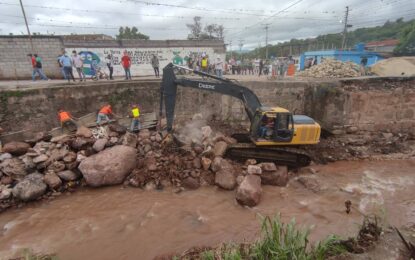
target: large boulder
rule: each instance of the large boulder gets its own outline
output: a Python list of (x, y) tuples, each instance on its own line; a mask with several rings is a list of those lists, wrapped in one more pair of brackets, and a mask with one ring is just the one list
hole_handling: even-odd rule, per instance
[(94, 187), (100, 187), (98, 186), (119, 184), (123, 182), (125, 178), (135, 167), (137, 162), (136, 149), (128, 146), (117, 145), (85, 159), (80, 163), (79, 168), (83, 175), (87, 184)]
[(13, 155), (18, 156), (25, 154), (28, 150), (30, 147), (31, 149), (30, 145), (24, 142), (17, 142), (13, 141), (4, 145), (2, 149), (2, 152), (7, 153), (9, 153)]
[[(274, 164), (275, 168), (276, 169), (272, 171), (266, 171), (264, 170), (261, 175), (261, 183), (264, 185), (282, 186), (286, 186), (289, 180), (289, 178), (287, 166), (275, 166)], [(274, 169), (274, 168), (268, 168), (270, 169)]]
[(216, 172), (220, 170), (232, 170), (233, 172), (233, 166), (226, 160), (220, 157), (215, 157), (211, 165), (211, 168), (213, 172)]
[(261, 184), (261, 180), (260, 176), (256, 175), (247, 175), (243, 180), (237, 189), (236, 196), (236, 200), (242, 205), (251, 207), (256, 206), (259, 202), (261, 197), (262, 191)]
[(41, 196), (46, 192), (47, 186), (43, 181), (43, 175), (38, 173), (34, 173), (26, 176), (24, 179), (14, 186), (12, 190), (13, 196), (23, 201), (27, 201), (34, 200)]
[(228, 190), (233, 190), (236, 186), (236, 178), (235, 173), (231, 170), (219, 170), (215, 175), (215, 184), (219, 186), (221, 188)]
[(17, 158), (13, 158), (11, 159), (7, 159), (3, 161), (0, 165), (0, 171), (4, 173), (4, 174), (13, 178), (14, 179), (21, 179), (27, 174), (25, 165), (23, 161)]

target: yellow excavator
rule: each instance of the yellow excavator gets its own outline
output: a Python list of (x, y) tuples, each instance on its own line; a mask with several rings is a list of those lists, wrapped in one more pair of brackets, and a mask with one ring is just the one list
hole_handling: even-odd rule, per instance
[[(252, 90), (239, 84), (235, 81), (229, 79), (218, 77), (202, 72), (175, 65), (170, 63), (163, 70), (163, 74), (160, 92), (161, 96), (159, 113), (161, 118), (163, 111), (163, 103), (165, 108), (165, 113), (167, 124), (167, 130), (171, 133), (173, 129), (174, 112), (177, 92), (177, 86), (188, 87), (205, 91), (209, 91), (231, 96), (241, 100), (251, 123), (249, 133), (237, 133), (231, 136), (239, 142), (228, 146), (226, 156), (236, 159), (255, 159), (259, 161), (272, 161), (278, 164), (283, 164), (293, 166), (305, 166), (309, 164), (311, 160), (309, 156), (302, 148), (305, 145), (313, 145), (318, 143), (320, 139), (321, 128), (319, 124), (309, 117), (304, 115), (294, 115), (286, 109), (277, 106), (273, 107), (263, 106)], [(187, 70), (202, 77), (201, 79), (175, 75)]]

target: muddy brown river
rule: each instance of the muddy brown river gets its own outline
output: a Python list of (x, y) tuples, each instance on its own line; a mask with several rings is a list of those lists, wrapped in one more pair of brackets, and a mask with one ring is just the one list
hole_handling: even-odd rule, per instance
[[(250, 209), (239, 206), (235, 201), (233, 192), (223, 191), (213, 187), (208, 187), (176, 194), (169, 190), (161, 191), (145, 191), (133, 188), (112, 187), (97, 189), (84, 189), (69, 195), (64, 195), (50, 202), (33, 203), (21, 209), (10, 210), (0, 215), (0, 256), (4, 259), (15, 256), (24, 248), (31, 248), (38, 252), (58, 253), (59, 259), (151, 259), (158, 255), (173, 252), (181, 252), (193, 246), (212, 246), (231, 241), (251, 241), (258, 237), (260, 219), (259, 215), (273, 215), (280, 212), (284, 221), (288, 221), (293, 217), (302, 226), (312, 226), (312, 240), (319, 239), (333, 233), (343, 236), (354, 235), (362, 218), (362, 214), (378, 213), (390, 224), (398, 226), (415, 226), (415, 160), (403, 160), (399, 161), (355, 162), (338, 162), (327, 165), (317, 165), (312, 167), (318, 171), (315, 175), (319, 181), (321, 190), (314, 192), (293, 179), (286, 188), (265, 186), (261, 203), (257, 207)], [(349, 215), (345, 213), (344, 200), (352, 200), (352, 211)]]

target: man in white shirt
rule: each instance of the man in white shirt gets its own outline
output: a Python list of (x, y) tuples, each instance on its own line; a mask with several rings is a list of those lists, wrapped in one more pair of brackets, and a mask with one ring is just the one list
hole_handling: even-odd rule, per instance
[(72, 62), (74, 67), (75, 67), (80, 79), (80, 81), (86, 81), (84, 72), (83, 71), (83, 64), (84, 64), (82, 59), (80, 55), (79, 56), (75, 50), (73, 50)]
[(223, 75), (223, 63), (220, 58), (221, 57), (217, 57), (217, 59), (215, 63), (215, 68), (216, 76), (221, 78)]

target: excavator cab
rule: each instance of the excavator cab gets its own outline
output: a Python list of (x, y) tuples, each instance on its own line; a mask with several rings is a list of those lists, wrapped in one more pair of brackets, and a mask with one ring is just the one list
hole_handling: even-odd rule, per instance
[(265, 145), (289, 145), (310, 144), (314, 144), (318, 143), (320, 134), (320, 126), (312, 119), (306, 116), (294, 115), (284, 108), (278, 107), (271, 108), (265, 107), (261, 107), (256, 112), (252, 121), (250, 133), (251, 140), (258, 146)]

